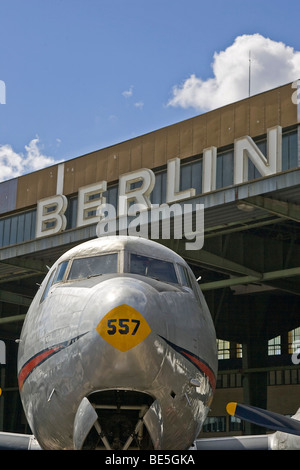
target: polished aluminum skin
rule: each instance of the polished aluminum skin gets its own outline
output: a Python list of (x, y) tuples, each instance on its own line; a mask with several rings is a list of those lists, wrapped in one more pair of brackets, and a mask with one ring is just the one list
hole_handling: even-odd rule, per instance
[[(214, 391), (217, 371), (217, 356), (215, 331), (207, 305), (192, 272), (186, 262), (171, 250), (155, 242), (138, 237), (108, 236), (86, 242), (68, 251), (53, 265), (39, 289), (27, 313), (20, 339), (18, 359), (18, 374), (20, 394), (27, 419), (34, 435), (43, 449), (83, 449), (88, 448), (111, 449), (188, 449), (199, 433), (207, 415)], [(79, 265), (95, 255), (117, 254), (117, 272), (91, 275), (71, 279), (72, 263), (79, 258)], [(134, 272), (132, 255), (157, 260), (162, 268), (165, 262), (172, 263), (177, 277), (177, 282), (170, 282)], [(189, 278), (187, 283), (183, 273)]]

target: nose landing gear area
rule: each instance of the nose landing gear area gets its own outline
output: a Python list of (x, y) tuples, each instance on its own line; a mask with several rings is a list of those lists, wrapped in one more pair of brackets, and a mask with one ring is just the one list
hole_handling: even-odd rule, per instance
[[(149, 450), (153, 449), (152, 441), (143, 420), (153, 401), (149, 395), (138, 392), (119, 390), (111, 390), (103, 392), (96, 392), (89, 396), (81, 410), (78, 410), (75, 421), (74, 432), (74, 437), (75, 447), (85, 450)], [(84, 436), (76, 436), (76, 428), (81, 428), (85, 426), (87, 431)]]

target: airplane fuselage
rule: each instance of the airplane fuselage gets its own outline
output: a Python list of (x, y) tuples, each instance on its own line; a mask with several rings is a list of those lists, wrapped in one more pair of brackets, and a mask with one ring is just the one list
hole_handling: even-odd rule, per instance
[[(104, 237), (80, 245), (67, 252), (53, 265), (36, 295), (26, 316), (20, 340), (18, 363), (18, 378), (21, 398), (29, 426), (43, 449), (101, 448), (112, 449), (128, 448), (185, 449), (191, 446), (200, 431), (209, 409), (215, 387), (217, 368), (216, 337), (212, 320), (203, 296), (189, 267), (179, 255), (157, 243), (134, 237)], [(98, 420), (94, 430), (88, 423), (91, 412), (86, 410), (86, 403), (97, 412)]]

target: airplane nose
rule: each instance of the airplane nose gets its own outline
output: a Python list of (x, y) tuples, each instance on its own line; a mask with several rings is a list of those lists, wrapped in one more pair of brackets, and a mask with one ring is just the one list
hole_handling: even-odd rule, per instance
[(136, 383), (140, 387), (142, 382), (146, 388), (159, 371), (163, 357), (163, 353), (157, 342), (157, 334), (166, 336), (166, 327), (157, 305), (157, 293), (149, 291), (150, 287), (141, 281), (125, 278), (115, 278), (103, 282), (98, 285), (82, 313), (80, 331), (90, 331), (89, 338), (83, 347), (82, 357), (86, 359), (86, 372), (90, 375), (89, 380), (93, 382), (96, 389), (101, 383), (101, 388), (134, 387)]

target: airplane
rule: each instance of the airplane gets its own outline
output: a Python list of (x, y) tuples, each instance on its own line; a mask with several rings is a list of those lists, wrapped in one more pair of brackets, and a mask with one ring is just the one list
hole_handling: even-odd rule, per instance
[[(215, 390), (218, 364), (215, 328), (207, 304), (192, 271), (183, 258), (170, 249), (156, 242), (144, 238), (128, 236), (105, 236), (82, 243), (63, 254), (50, 269), (29, 307), (21, 332), (18, 355), (18, 380), (20, 395), (25, 414), (33, 435), (15, 435), (0, 432), (0, 448), (20, 448), (54, 450), (83, 450), (87, 449), (112, 450), (179, 450), (209, 448), (208, 440), (197, 438), (209, 411)], [(238, 404), (230, 404), (227, 411), (244, 419), (253, 420), (291, 437), (288, 444), (298, 447), (300, 440), (300, 413), (294, 418), (280, 418), (269, 412)], [(224, 443), (248, 448), (249, 442), (241, 438)], [(259, 445), (270, 447), (275, 446), (263, 436)], [(213, 439), (209, 442), (221, 447), (225, 441)]]

